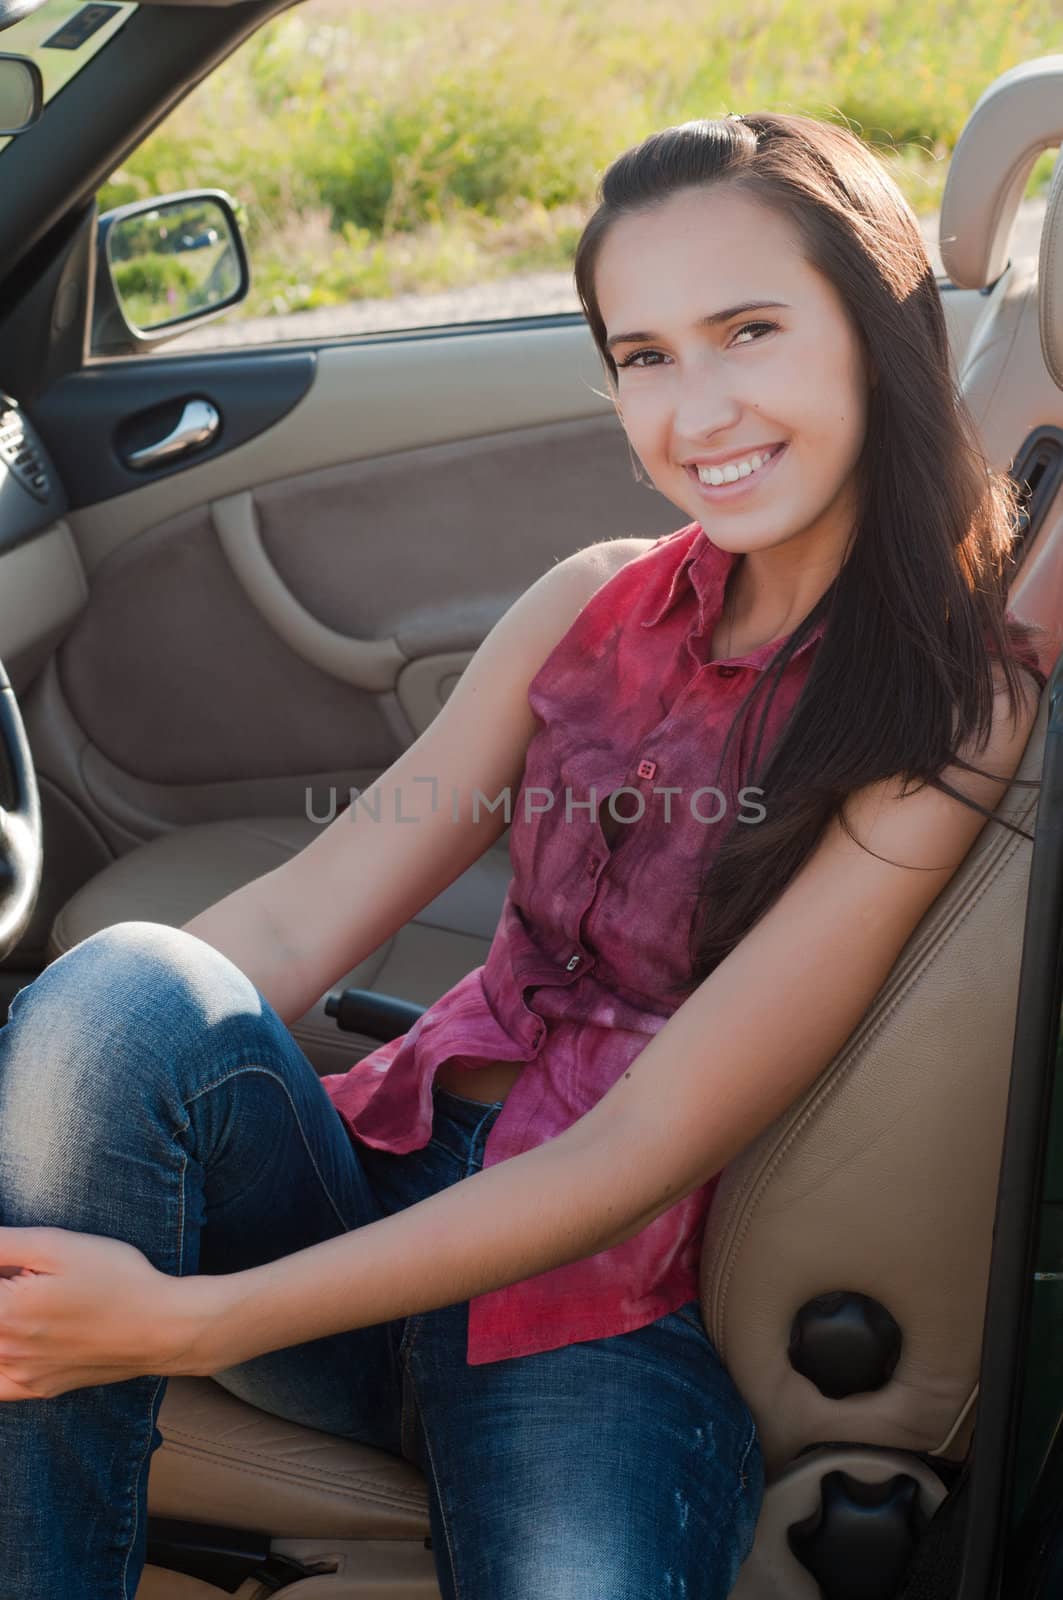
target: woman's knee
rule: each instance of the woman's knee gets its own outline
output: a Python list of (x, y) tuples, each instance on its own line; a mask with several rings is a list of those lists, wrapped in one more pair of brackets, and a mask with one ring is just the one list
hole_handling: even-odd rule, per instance
[(215, 948), (184, 930), (148, 921), (125, 921), (97, 931), (55, 960), (11, 1001), (7, 1024), (0, 1031), (0, 1090), (12, 1091), (13, 1081), (29, 1073), (32, 1093), (41, 1107), (72, 1096), (84, 1106), (91, 1093), (104, 1099), (109, 1085), (119, 1097), (159, 1070), (167, 1071), (190, 1050), (199, 1053), (208, 1042), (211, 1055), (236, 1043), (247, 1044), (249, 1029), (271, 1037), (277, 1025), (249, 978)]
[(187, 1123), (187, 1101), (226, 1072), (233, 1061), (267, 1061), (276, 1050), (279, 1021), (244, 973), (214, 948), (182, 930), (147, 922), (123, 922), (97, 932), (56, 960), (12, 999), (7, 1023), (0, 1029), (0, 1207), (21, 1206), (29, 1213), (43, 1196), (76, 1195), (83, 1182), (98, 1188), (101, 1152), (118, 1161), (144, 1160), (160, 1128), (177, 1129)]
[(116, 986), (136, 1000), (142, 990), (152, 994), (162, 985), (214, 991), (220, 982), (251, 988), (249, 981), (220, 951), (184, 929), (149, 920), (127, 920), (99, 929), (52, 962), (29, 987), (33, 990), (43, 983), (51, 988), (63, 982), (76, 988), (94, 980), (112, 993)]

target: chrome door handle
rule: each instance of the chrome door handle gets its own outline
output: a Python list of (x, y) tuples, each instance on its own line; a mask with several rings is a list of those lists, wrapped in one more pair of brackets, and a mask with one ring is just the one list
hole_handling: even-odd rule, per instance
[(182, 415), (172, 432), (161, 440), (128, 453), (126, 463), (130, 468), (141, 469), (163, 463), (209, 443), (217, 434), (220, 427), (220, 417), (215, 407), (207, 401), (197, 399), (186, 402)]

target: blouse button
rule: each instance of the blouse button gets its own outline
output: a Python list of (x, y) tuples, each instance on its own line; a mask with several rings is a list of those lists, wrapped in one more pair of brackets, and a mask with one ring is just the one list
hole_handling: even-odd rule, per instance
[(593, 874), (598, 865), (598, 858), (593, 855), (588, 858), (587, 865), (587, 871), (592, 874)]
[(720, 677), (733, 677), (739, 669), (737, 667), (730, 665), (720, 665), (717, 670)]

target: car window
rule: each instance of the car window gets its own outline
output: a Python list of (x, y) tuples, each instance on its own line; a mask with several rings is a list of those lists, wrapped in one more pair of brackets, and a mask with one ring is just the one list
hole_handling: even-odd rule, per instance
[[(931, 7), (836, 6), (835, 0), (767, 0), (725, 15), (692, 0), (648, 8), (641, 0), (537, 0), (303, 0), (267, 22), (193, 91), (114, 172), (100, 194), (101, 210), (169, 192), (203, 187), (224, 189), (245, 207), (252, 285), (246, 302), (165, 345), (166, 352), (579, 312), (571, 272), (574, 249), (608, 161), (655, 129), (696, 117), (771, 107), (837, 119), (865, 138), (893, 171), (936, 253), (936, 217), (953, 144), (987, 80), (1029, 56), (1031, 31), (1048, 30), (1057, 0), (1031, 0), (1019, 11), (979, 0), (957, 9), (944, 35)], [(1053, 162), (1041, 158), (1027, 192), (1045, 192)]]
[[(82, 4), (80, 0), (48, 0), (44, 6), (5, 31), (0, 42), (0, 50), (31, 57), (42, 71), (45, 105), (102, 49), (138, 8), (132, 3), (102, 3)], [(0, 152), (10, 143), (10, 139), (0, 139)]]

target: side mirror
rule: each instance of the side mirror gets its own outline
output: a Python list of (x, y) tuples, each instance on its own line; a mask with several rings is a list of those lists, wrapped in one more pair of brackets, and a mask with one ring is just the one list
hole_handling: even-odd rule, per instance
[(119, 207), (99, 217), (97, 229), (97, 269), (91, 353), (105, 355), (133, 354), (177, 336), (192, 325), (207, 321), (246, 298), (250, 285), (250, 272), (235, 203), (224, 191), (206, 190), (181, 193)]
[(11, 136), (24, 132), (39, 120), (43, 104), (43, 83), (40, 71), (35, 62), (28, 58), (8, 53), (0, 53), (0, 136)]

